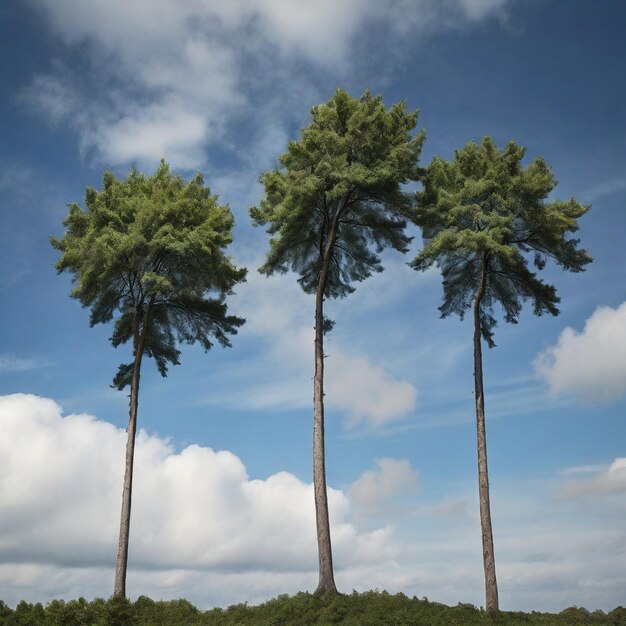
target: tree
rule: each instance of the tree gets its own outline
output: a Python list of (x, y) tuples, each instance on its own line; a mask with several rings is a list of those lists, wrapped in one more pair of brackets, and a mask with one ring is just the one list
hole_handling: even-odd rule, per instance
[(187, 185), (179, 176), (172, 175), (163, 160), (153, 177), (146, 177), (133, 168), (126, 180), (117, 180), (109, 171), (104, 174), (102, 191), (87, 187), (85, 198), (86, 211), (75, 203), (69, 204), (69, 213), (64, 222), (67, 231), (61, 239), (51, 238), (52, 245), (62, 253), (56, 267), (59, 273), (67, 270), (73, 274), (74, 287), (71, 293), (85, 307), (91, 307), (90, 325), (109, 322), (116, 317), (111, 342), (114, 348), (132, 339), (133, 361), (120, 365), (112, 385), (121, 390), (130, 384), (129, 418), (119, 542), (114, 589), (114, 596), (125, 596), (134, 453), (141, 365), (144, 354), (153, 358), (162, 376), (167, 376), (168, 364), (178, 365), (180, 352), (176, 347), (177, 342), (192, 343), (197, 341), (208, 351), (216, 340), (221, 346), (230, 346), (228, 335), (235, 334), (245, 320), (227, 314), (226, 297), (237, 283), (245, 279), (246, 269), (237, 269), (222, 250), (232, 242), (233, 217), (228, 207), (219, 205), (198, 173)]
[(498, 611), (498, 599), (490, 508), (484, 406), (481, 335), (490, 348), (494, 347), (493, 330), (496, 324), (493, 307), (500, 304), (506, 322), (517, 323), (524, 301), (531, 300), (535, 315), (546, 313), (557, 316), (559, 299), (555, 287), (542, 281), (529, 267), (529, 255), (536, 269), (542, 270), (549, 258), (568, 271), (581, 272), (592, 257), (578, 247), (579, 239), (566, 239), (566, 233), (578, 230), (577, 220), (591, 207), (582, 205), (572, 198), (568, 201), (545, 201), (558, 182), (543, 159), (537, 158), (525, 168), (520, 164), (526, 150), (511, 141), (501, 153), (488, 136), (479, 147), (472, 142), (456, 152), (454, 160), (446, 161), (435, 157), (426, 170), (424, 190), (418, 194), (416, 221), (423, 229), (424, 247), (410, 264), (415, 270), (425, 270), (435, 263), (441, 268), (443, 281), (443, 303), (439, 308), (442, 318), (456, 312), (462, 320), (467, 309), (472, 308), (474, 323), (474, 366), (480, 510), (486, 590), (487, 611)]
[(328, 103), (312, 108), (310, 125), (302, 131), (299, 141), (290, 141), (286, 152), (279, 159), (281, 168), (266, 172), (261, 178), (266, 193), (259, 206), (250, 210), (254, 225), (268, 225), (267, 232), (271, 235), (269, 252), (260, 272), (268, 275), (292, 270), (299, 274), (298, 282), (306, 293), (315, 294), (315, 362), (314, 387), (313, 470), (319, 562), (319, 582), (316, 593), (335, 592), (325, 472), (324, 411), (323, 395), (324, 365), (323, 337), (334, 324), (324, 316), (324, 298), (344, 297), (355, 289), (351, 284), (383, 270), (379, 255), (386, 246), (405, 253), (411, 238), (405, 234), (406, 219), (411, 213), (411, 196), (403, 191), (402, 184), (419, 179), (418, 161), (424, 137), (422, 132), (411, 138), (411, 132), (417, 124), (417, 112), (407, 112), (405, 103), (396, 104), (387, 110), (379, 97), (372, 97), (368, 91), (358, 100), (341, 90), (337, 90)]

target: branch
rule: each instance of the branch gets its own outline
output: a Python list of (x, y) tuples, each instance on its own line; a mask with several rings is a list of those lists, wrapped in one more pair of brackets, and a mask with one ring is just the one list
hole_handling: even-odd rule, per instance
[(334, 252), (331, 256), (332, 261), (333, 260), (336, 265), (338, 270), (341, 277), (344, 282), (348, 283), (350, 282), (348, 277), (347, 276), (345, 271), (341, 266), (339, 262), (335, 257)]
[(339, 248), (341, 250), (352, 258), (358, 263), (363, 263), (369, 267), (375, 270), (378, 270), (377, 266), (363, 259), (360, 259), (353, 254), (352, 252), (340, 245), (336, 243), (335, 242), (335, 247)]
[(499, 270), (495, 270), (491, 269), (493, 270), (488, 270), (488, 273), (498, 274), (508, 279), (521, 285), (526, 289), (528, 289), (528, 286), (524, 280), (514, 274), (510, 274), (510, 273)]

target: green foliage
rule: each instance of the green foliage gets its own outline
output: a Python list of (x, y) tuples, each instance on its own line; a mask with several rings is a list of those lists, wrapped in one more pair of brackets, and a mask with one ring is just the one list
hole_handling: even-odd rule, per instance
[[(136, 347), (140, 330), (145, 329), (145, 353), (154, 359), (161, 374), (166, 376), (168, 364), (178, 364), (180, 352), (176, 348), (176, 341), (191, 343), (197, 341), (207, 350), (212, 347), (211, 337), (224, 346), (230, 345), (228, 334), (234, 334), (245, 320), (227, 314), (225, 296), (232, 292), (233, 285), (245, 279), (245, 269), (237, 269), (223, 251), (232, 241), (233, 217), (228, 207), (219, 205), (216, 198), (205, 185), (199, 173), (187, 184), (178, 176), (172, 175), (163, 160), (153, 177), (146, 177), (133, 168), (126, 180), (117, 180), (109, 171), (104, 174), (102, 191), (87, 187), (84, 210), (77, 203), (69, 204), (69, 213), (64, 222), (66, 233), (61, 239), (51, 238), (52, 245), (62, 253), (55, 267), (60, 272), (67, 270), (73, 274), (74, 287), (71, 293), (84, 307), (91, 307), (90, 325), (109, 322), (116, 316), (111, 342), (116, 347), (132, 338)], [(114, 380), (114, 386), (121, 389), (131, 381), (132, 365), (122, 364)]]
[(328, 103), (312, 108), (310, 125), (302, 131), (299, 141), (290, 141), (286, 152), (279, 157), (280, 168), (265, 173), (261, 178), (266, 193), (259, 207), (249, 210), (255, 225), (267, 225), (271, 238), (268, 256), (260, 271), (267, 274), (292, 270), (299, 274), (299, 282), (307, 294), (316, 292), (327, 246), (330, 239), (332, 254), (325, 291), (327, 297), (341, 297), (353, 291), (352, 281), (361, 281), (382, 268), (378, 254), (387, 246), (405, 252), (410, 241), (404, 232), (411, 205), (411, 197), (401, 189), (404, 183), (418, 180), (420, 173), (417, 166), (424, 137), (423, 131), (412, 138), (410, 134), (417, 124), (417, 112), (408, 113), (404, 102), (394, 105), (387, 110), (379, 97), (372, 97), (368, 91), (358, 100), (342, 90), (337, 90)]
[(516, 323), (524, 301), (531, 299), (536, 316), (545, 313), (558, 314), (556, 289), (538, 278), (529, 268), (529, 256), (537, 270), (542, 270), (549, 258), (566, 270), (580, 272), (592, 259), (585, 251), (578, 248), (579, 239), (568, 239), (565, 234), (578, 230), (577, 220), (591, 207), (582, 205), (575, 200), (546, 202), (557, 183), (548, 165), (539, 157), (526, 167), (521, 164), (525, 149), (511, 142), (500, 152), (488, 136), (479, 146), (472, 142), (455, 152), (454, 160), (448, 161), (435, 157), (426, 170), (424, 191), (418, 194), (416, 221), (423, 229), (424, 247), (410, 265), (417, 270), (424, 270), (436, 262), (442, 270), (444, 297), (440, 310), (443, 318), (455, 312), (462, 318), (476, 294), (483, 268), (487, 271), (487, 286), (480, 308), (481, 333), (489, 345), (493, 346), (493, 329), (496, 323), (493, 313), (493, 304), (500, 303), (506, 322)]
[(138, 626), (138, 620), (132, 602), (123, 596), (118, 595), (110, 597), (104, 606), (104, 615), (107, 626)]
[(48, 604), (45, 610), (45, 620), (46, 626), (79, 626), (97, 624), (103, 606), (98, 600), (90, 603), (81, 597), (77, 600), (73, 600), (66, 602), (62, 600), (54, 600)]
[(17, 624), (25, 626), (36, 626), (43, 623), (46, 616), (44, 609), (41, 603), (31, 604), (22, 601), (17, 605), (13, 615), (5, 615), (5, 623), (10, 624)]
[(235, 605), (225, 609), (218, 608), (207, 611), (200, 611), (186, 600), (162, 601), (156, 602), (142, 595), (133, 603), (122, 597), (113, 597), (106, 601), (99, 599), (89, 602), (82, 599), (71, 601), (54, 600), (45, 607), (22, 602), (13, 611), (2, 602), (0, 614), (0, 626), (26, 625), (39, 626), (189, 626), (296, 625), (301, 626), (342, 624), (347, 626), (487, 626), (495, 624), (505, 626), (626, 626), (626, 609), (619, 607), (607, 614), (601, 611), (591, 613), (583, 608), (571, 607), (558, 614), (543, 613), (501, 612), (491, 615), (472, 605), (460, 603), (453, 607), (401, 594), (392, 595), (386, 592), (372, 591), (364, 593), (353, 592), (349, 595), (331, 594), (319, 597), (306, 593), (299, 593), (294, 596), (282, 595), (259, 606)]

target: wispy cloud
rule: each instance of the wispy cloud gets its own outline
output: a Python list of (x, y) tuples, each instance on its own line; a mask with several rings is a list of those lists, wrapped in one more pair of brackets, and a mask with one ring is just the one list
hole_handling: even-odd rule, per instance
[(16, 193), (21, 198), (31, 198), (33, 174), (32, 170), (28, 167), (14, 162), (10, 162), (6, 159), (2, 159), (0, 163), (0, 192), (10, 192), (13, 197)]
[(11, 373), (24, 372), (38, 369), (49, 366), (50, 362), (46, 359), (38, 357), (30, 357), (24, 358), (11, 355), (0, 355), (0, 373)]
[[(227, 3), (210, 0), (192, 0), (176, 6), (165, 0), (92, 0), (88, 6), (78, 0), (30, 0), (30, 4), (46, 16), (52, 32), (70, 48), (80, 47), (82, 60), (87, 62), (92, 72), (80, 74), (55, 59), (49, 73), (36, 75), (21, 96), (52, 123), (65, 123), (77, 133), (84, 156), (109, 165), (121, 165), (136, 161), (147, 165), (164, 156), (176, 167), (188, 169), (201, 168), (207, 164), (207, 145), (224, 136), (231, 124), (251, 116), (250, 102), (255, 101), (254, 119), (283, 116), (294, 102), (306, 109), (319, 95), (313, 81), (301, 79), (303, 62), (309, 68), (309, 78), (319, 70), (340, 80), (358, 59), (359, 34), (371, 26), (389, 33), (388, 40), (421, 37), (444, 30), (468, 27), (487, 18), (504, 16), (511, 0), (453, 0), (449, 2), (393, 0), (345, 0), (340, 3), (324, 0), (297, 4), (284, 0), (236, 0)], [(277, 98), (275, 84), (289, 85)], [(294, 117), (289, 116), (281, 125), (289, 125)]]
[(582, 193), (582, 196), (585, 202), (593, 202), (600, 198), (626, 190), (626, 178), (614, 178), (603, 182)]
[(583, 465), (577, 466), (564, 468), (560, 470), (560, 474), (564, 476), (581, 475), (589, 474), (593, 474), (607, 469), (605, 465)]
[[(212, 403), (218, 403), (222, 400), (232, 403), (235, 395), (235, 404), (241, 408), (256, 409), (274, 408), (281, 410), (298, 407), (310, 406), (312, 393), (313, 359), (313, 299), (302, 291), (294, 275), (267, 277), (251, 272), (248, 282), (240, 287), (232, 302), (232, 307), (249, 320), (240, 333), (260, 343), (257, 371), (253, 376), (255, 384), (246, 386), (245, 393), (227, 393), (207, 399)], [(413, 414), (417, 403), (418, 391), (410, 381), (392, 374), (386, 366), (386, 360), (378, 355), (376, 361), (362, 351), (336, 339), (333, 332), (326, 338), (325, 385), (325, 406), (339, 410), (346, 416), (348, 426), (363, 425), (376, 428), (391, 422), (404, 419)], [(260, 265), (255, 261), (251, 267)]]

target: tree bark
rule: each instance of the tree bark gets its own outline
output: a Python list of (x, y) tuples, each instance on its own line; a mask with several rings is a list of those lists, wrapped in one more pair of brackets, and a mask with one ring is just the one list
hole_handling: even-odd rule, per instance
[(133, 478), (134, 452), (136, 434), (140, 372), (148, 324), (148, 318), (151, 306), (149, 305), (144, 320), (142, 332), (138, 331), (139, 322), (137, 313), (135, 313), (134, 328), (134, 360), (130, 394), (129, 411), (124, 481), (123, 488), (119, 538), (113, 596), (126, 596), (126, 575), (127, 571), (131, 505)]
[(313, 476), (319, 563), (319, 583), (314, 595), (337, 592), (334, 576), (328, 507), (325, 463), (324, 417), (323, 384), (324, 379), (323, 320), (323, 310), (324, 294), (327, 282), (328, 272), (338, 227), (338, 215), (332, 222), (328, 240), (325, 247), (323, 262), (316, 294), (315, 321), (315, 362), (314, 385), (313, 467)]
[(492, 528), (490, 507), (486, 439), (482, 361), (482, 356), (480, 322), (480, 305), (486, 289), (488, 255), (483, 254), (480, 283), (475, 295), (473, 308), (474, 318), (474, 371), (477, 429), (478, 473), (479, 481), (479, 497), (486, 596), (486, 610), (491, 613), (499, 610)]

